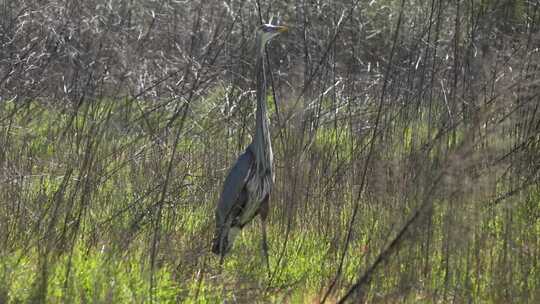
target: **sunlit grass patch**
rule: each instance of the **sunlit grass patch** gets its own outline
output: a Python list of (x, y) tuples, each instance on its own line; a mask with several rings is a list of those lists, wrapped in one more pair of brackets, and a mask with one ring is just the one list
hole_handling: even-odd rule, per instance
[[(66, 255), (47, 265), (39, 265), (36, 254), (19, 257), (15, 254), (2, 258), (2, 267), (3, 279), (10, 303), (23, 302), (40, 299), (50, 303), (68, 302), (73, 303), (146, 303), (150, 296), (160, 303), (176, 303), (179, 292), (183, 287), (172, 278), (172, 270), (166, 265), (156, 270), (153, 276), (154, 288), (150, 288), (150, 270), (144, 262), (145, 255), (142, 251), (126, 256), (110, 254), (103, 250), (96, 249), (88, 251), (78, 248), (70, 255)], [(39, 292), (41, 275), (43, 271), (47, 272), (45, 298), (35, 298)]]

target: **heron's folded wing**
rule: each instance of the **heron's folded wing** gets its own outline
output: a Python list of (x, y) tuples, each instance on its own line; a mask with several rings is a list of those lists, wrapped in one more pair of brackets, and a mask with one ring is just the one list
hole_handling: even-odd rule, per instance
[(247, 179), (254, 164), (254, 158), (252, 153), (248, 148), (244, 153), (239, 156), (236, 162), (229, 172), (225, 180), (219, 202), (216, 211), (216, 219), (218, 226), (223, 225), (227, 217), (231, 212), (237, 202), (239, 196), (247, 181)]

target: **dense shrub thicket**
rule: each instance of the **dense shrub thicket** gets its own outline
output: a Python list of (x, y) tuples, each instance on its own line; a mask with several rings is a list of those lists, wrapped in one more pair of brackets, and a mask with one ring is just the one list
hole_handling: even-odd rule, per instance
[[(540, 300), (540, 101), (540, 2), (531, 0), (468, 0), (278, 1), (238, 0), (216, 1), (174, 1), (106, 0), (72, 1), (0, 0), (0, 302), (217, 302), (333, 302), (341, 300), (376, 302), (535, 302)], [(260, 256), (258, 223), (248, 226), (222, 268), (209, 251), (215, 201), (228, 167), (250, 140), (254, 121), (253, 31), (261, 21), (287, 24), (291, 30), (268, 45), (270, 116), (276, 164), (276, 185), (271, 198), (270, 235), (270, 274), (266, 273)]]

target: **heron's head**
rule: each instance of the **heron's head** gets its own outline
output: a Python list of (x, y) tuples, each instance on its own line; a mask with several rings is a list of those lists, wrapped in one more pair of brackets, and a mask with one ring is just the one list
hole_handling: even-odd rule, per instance
[(288, 31), (288, 27), (284, 26), (275, 25), (269, 24), (262, 24), (257, 30), (257, 39), (260, 48), (264, 48), (265, 44), (276, 36), (280, 34)]

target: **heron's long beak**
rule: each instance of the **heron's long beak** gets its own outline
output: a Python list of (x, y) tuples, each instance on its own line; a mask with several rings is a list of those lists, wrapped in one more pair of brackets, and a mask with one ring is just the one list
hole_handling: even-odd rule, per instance
[(277, 30), (279, 33), (283, 33), (288, 31), (288, 27), (286, 26), (277, 26)]

